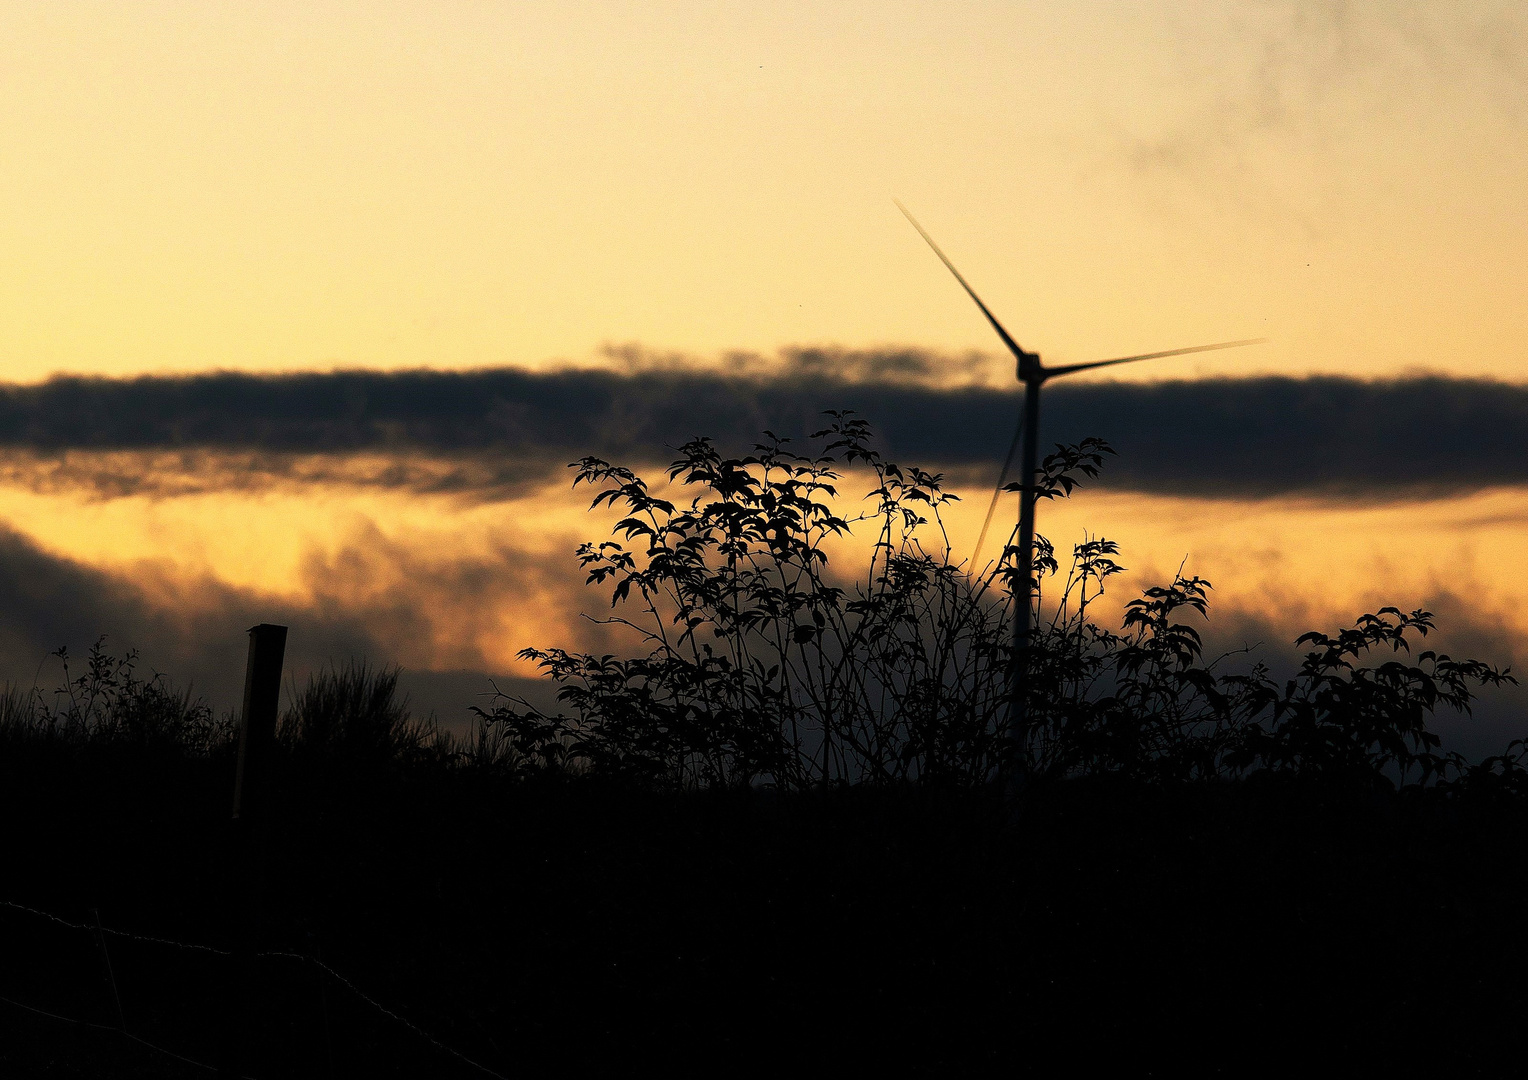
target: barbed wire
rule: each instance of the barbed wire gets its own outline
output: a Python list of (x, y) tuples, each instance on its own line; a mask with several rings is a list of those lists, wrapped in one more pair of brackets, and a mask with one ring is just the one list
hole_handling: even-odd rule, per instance
[(6, 900), (0, 900), (0, 906), (40, 917), (69, 928), (91, 932), (99, 931), (119, 938), (207, 953), (225, 957), (233, 955), (228, 951), (205, 945), (134, 933), (103, 926), (72, 922), (51, 913)]
[(498, 1080), (509, 1079), (453, 1049), (389, 1008), (367, 995), (346, 977), (316, 958), (303, 954), (288, 952), (262, 952), (255, 954), (260, 957), (283, 958), (296, 960), (312, 964), (342, 984), (354, 994), (385, 1015), (408, 1028), (440, 1050)]
[[(509, 1080), (505, 1076), (485, 1066), (441, 1041), (392, 1009), (368, 995), (347, 977), (317, 958), (305, 954), (286, 951), (261, 951), (254, 954), (256, 958), (288, 959), (314, 965), (378, 1012), (398, 1023), (436, 1048), (496, 1080)], [(123, 939), (228, 957), (234, 955), (231, 951), (208, 946), (106, 927), (98, 923), (90, 924), (74, 922), (49, 912), (7, 900), (0, 900), (1, 907), (38, 917), (67, 928), (93, 933), (105, 933)], [(174, 1053), (131, 1034), (127, 1030), (54, 1014), (1, 996), (0, 1001), (58, 1020), (118, 1033), (162, 1053), (201, 1068), (216, 1071), (214, 1067)]]
[[(203, 1070), (214, 1073), (218, 1071), (216, 1067), (170, 1050), (131, 1033), (124, 1028), (115, 1027), (51, 1012), (1, 995), (0, 1001), (34, 1014), (58, 1021), (103, 1031), (121, 1036), (140, 1044), (156, 1052)], [(256, 1080), (248, 1075), (242, 1075), (240, 1080)]]

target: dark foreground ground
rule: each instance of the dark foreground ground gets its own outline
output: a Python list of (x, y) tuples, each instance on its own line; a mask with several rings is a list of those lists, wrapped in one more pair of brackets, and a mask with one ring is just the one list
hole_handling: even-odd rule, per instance
[[(1500, 1075), (1522, 1070), (1528, 817), (1517, 805), (1461, 805), (1255, 786), (1169, 793), (1083, 783), (1036, 793), (1012, 822), (986, 798), (864, 791), (786, 798), (757, 794), (647, 798), (581, 785), (518, 786), (472, 770), (347, 769), (315, 763), (290, 767), (267, 831), (262, 948), (320, 957), (369, 995), (450, 1047), (505, 1077), (660, 1070), (673, 1076), (775, 1073), (930, 1074), (1110, 1070), (1123, 1075), (1244, 1075), (1317, 1069)], [(127, 753), (0, 759), (0, 897), (76, 922), (225, 947), (234, 931), (227, 861), (231, 759), (137, 762)], [(0, 1076), (86, 1077), (210, 1075), (117, 1034), (116, 1027), (196, 1061), (216, 1062), (230, 963), (216, 955), (83, 931), (0, 907), (0, 996), (101, 1028), (84, 1027), (0, 1002)], [(485, 1076), (297, 959), (256, 961), (250, 1077)]]

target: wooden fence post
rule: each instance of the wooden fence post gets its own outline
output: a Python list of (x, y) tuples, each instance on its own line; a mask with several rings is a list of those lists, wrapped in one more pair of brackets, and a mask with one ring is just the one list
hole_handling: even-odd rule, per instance
[(275, 733), (287, 627), (263, 623), (250, 629), (232, 817), (230, 907), (234, 922), (228, 989), (218, 1076), (235, 1077), (242, 1075), (250, 1025), (253, 967), (258, 942), (260, 873), (257, 828), (264, 811)]

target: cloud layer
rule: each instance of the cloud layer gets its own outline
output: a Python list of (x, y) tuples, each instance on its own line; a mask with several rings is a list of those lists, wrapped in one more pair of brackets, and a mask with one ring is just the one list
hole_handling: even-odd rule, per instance
[[(676, 364), (634, 364), (624, 371), (342, 372), (264, 376), (228, 373), (115, 380), (60, 377), (38, 385), (0, 387), (0, 469), (12, 483), (93, 487), (102, 496), (204, 485), (234, 487), (271, 479), (292, 482), (321, 480), (499, 497), (559, 474), (570, 459), (589, 453), (631, 461), (665, 460), (670, 448), (699, 433), (744, 450), (763, 429), (799, 436), (821, 427), (827, 409), (848, 409), (871, 420), (893, 457), (979, 476), (993, 471), (1017, 420), (1016, 392), (979, 385), (939, 385), (950, 358), (907, 348), (875, 353), (801, 349), (767, 372), (755, 363), (699, 371)], [(1528, 481), (1528, 386), (1420, 375), (1382, 382), (1323, 377), (1052, 385), (1046, 388), (1044, 443), (1100, 435), (1121, 451), (1103, 482), (1128, 490), (1220, 496), (1441, 494)]]

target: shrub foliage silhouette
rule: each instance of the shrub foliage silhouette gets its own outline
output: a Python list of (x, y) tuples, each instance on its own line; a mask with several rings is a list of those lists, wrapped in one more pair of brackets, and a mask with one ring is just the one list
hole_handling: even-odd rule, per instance
[[(1358, 663), (1374, 650), (1408, 651), (1408, 634), (1426, 635), (1433, 616), (1387, 608), (1334, 635), (1307, 633), (1296, 644), (1312, 646), (1294, 678), (1279, 687), (1261, 662), (1238, 674), (1220, 671), (1228, 657), (1206, 661), (1199, 632), (1185, 619), (1206, 614), (1210, 583), (1181, 575), (1127, 603), (1119, 631), (1097, 625), (1091, 611), (1120, 567), (1114, 542), (1092, 536), (1074, 548), (1065, 576), (1051, 544), (1038, 536), (1033, 567), (1020, 568), (1013, 536), (993, 565), (973, 569), (953, 559), (942, 513), (953, 499), (940, 475), (890, 462), (875, 448), (866, 421), (836, 412), (808, 455), (771, 433), (746, 456), (726, 457), (705, 437), (684, 444), (666, 473), (672, 499), (629, 469), (591, 456), (574, 463), (575, 484), (596, 488), (593, 504), (621, 510), (610, 539), (578, 549), (589, 584), (609, 588), (614, 623), (634, 633), (643, 650), (627, 658), (550, 648), (525, 651), (559, 687), (556, 714), (507, 697), (479, 713), (508, 743), (519, 772), (583, 772), (665, 789), (768, 783), (792, 789), (845, 782), (974, 786), (994, 780), (1003, 755), (1017, 748), (1024, 771), (1036, 780), (1108, 773), (1148, 782), (1193, 781), (1250, 773), (1458, 782), (1470, 773), (1459, 759), (1442, 756), (1426, 721), (1440, 705), (1468, 711), (1476, 686), (1514, 681), (1506, 671), (1429, 652), (1367, 668)], [(1019, 730), (1011, 730), (1006, 674), (1014, 659), (1011, 626), (1016, 581), (1026, 570), (1055, 594), (1036, 588)], [(1099, 439), (1056, 448), (1036, 479), (1038, 497), (1064, 499), (1113, 452)], [(856, 576), (841, 575), (828, 559), (834, 541), (860, 529), (873, 533), (868, 567)], [(836, 487), (851, 467), (872, 478), (862, 509), (849, 513)], [(1515, 781), (1518, 757), (1493, 758), (1488, 774)]]
[(1415, 770), (1422, 781), (1460, 771), (1462, 762), (1438, 755), (1439, 737), (1427, 729), (1427, 720), (1440, 704), (1467, 712), (1473, 697), (1472, 686), (1515, 682), (1509, 674), (1474, 660), (1457, 661), (1429, 650), (1421, 653), (1413, 664), (1391, 659), (1374, 667), (1356, 666), (1361, 656), (1381, 648), (1409, 652), (1408, 630), (1424, 636), (1434, 627), (1433, 615), (1420, 609), (1406, 614), (1392, 607), (1359, 617), (1354, 627), (1341, 630), (1334, 636), (1314, 631), (1301, 636), (1296, 643), (1316, 646), (1305, 655), (1298, 674), (1271, 702), (1272, 714), (1266, 724), (1250, 728), (1231, 761), (1242, 768), (1255, 762), (1274, 771), (1357, 778), (1394, 773), (1403, 783)]

